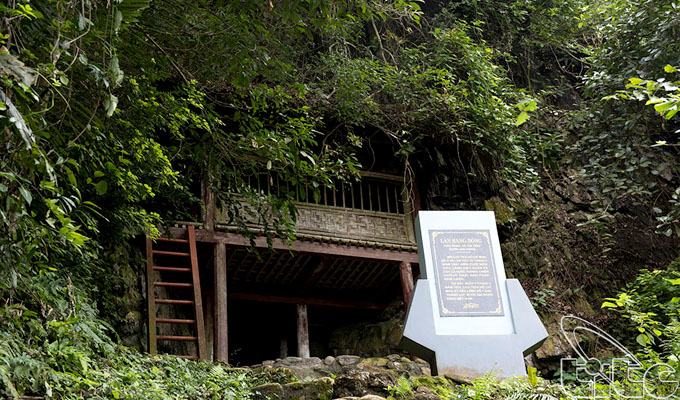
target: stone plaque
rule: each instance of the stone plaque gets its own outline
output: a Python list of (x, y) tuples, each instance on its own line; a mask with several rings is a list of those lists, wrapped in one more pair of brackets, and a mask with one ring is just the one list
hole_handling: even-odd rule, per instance
[(430, 240), (439, 308), (440, 317), (471, 316), (500, 316), (504, 314), (490, 239), (490, 232), (486, 230), (429, 230)]

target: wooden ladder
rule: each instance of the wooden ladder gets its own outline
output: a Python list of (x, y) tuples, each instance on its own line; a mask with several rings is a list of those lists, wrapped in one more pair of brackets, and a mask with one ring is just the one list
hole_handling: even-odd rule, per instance
[[(192, 359), (207, 359), (201, 292), (194, 226), (187, 226), (187, 238), (181, 239), (163, 237), (152, 240), (148, 236), (146, 240), (147, 268), (148, 330), (149, 353), (157, 354), (158, 341), (193, 341), (196, 345), (197, 355), (178, 355), (182, 357)], [(184, 305), (193, 305), (194, 319), (188, 319), (172, 318), (158, 315), (157, 305), (168, 305), (171, 311), (175, 306)], [(157, 333), (158, 324), (170, 324), (189, 325), (193, 326), (195, 335), (189, 336), (162, 335)], [(161, 298), (156, 295), (156, 288), (180, 288), (193, 289), (193, 299), (181, 299)], [(185, 281), (162, 281), (163, 273), (171, 273), (177, 276), (188, 276)], [(160, 244), (173, 245), (177, 247), (185, 247), (187, 251), (177, 251), (174, 247), (170, 250), (163, 247), (157, 248)], [(159, 257), (165, 260), (179, 260), (169, 265), (156, 265)], [(160, 280), (155, 280), (158, 275)]]

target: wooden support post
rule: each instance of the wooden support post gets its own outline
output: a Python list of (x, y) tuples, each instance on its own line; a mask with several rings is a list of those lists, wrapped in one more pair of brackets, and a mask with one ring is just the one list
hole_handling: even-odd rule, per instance
[(206, 347), (207, 359), (211, 361), (215, 361), (215, 343), (214, 339), (215, 327), (214, 323), (215, 309), (215, 302), (214, 285), (203, 285), (204, 297), (206, 303), (204, 315), (206, 340)]
[(299, 304), (296, 306), (297, 314), (297, 330), (298, 352), (298, 356), (302, 358), (310, 358), (309, 341), (308, 321), (307, 306)]
[(288, 357), (288, 342), (286, 337), (281, 337), (280, 342), (280, 358), (283, 358), (281, 359)]
[(202, 303), (202, 296), (200, 282), (200, 273), (198, 267), (198, 259), (195, 235), (195, 230), (193, 226), (189, 226), (187, 238), (189, 243), (191, 261), (192, 279), (194, 291), (195, 322), (197, 342), (197, 357), (202, 360), (207, 360), (207, 356), (205, 338), (205, 328), (203, 316), (204, 311)]
[(414, 286), (411, 263), (404, 261), (400, 262), (400, 275), (405, 308), (407, 312), (411, 299), (411, 295), (413, 291)]
[[(206, 320), (206, 335), (208, 358), (213, 361), (217, 361), (217, 348), (219, 341), (217, 338), (217, 327), (215, 324), (215, 317), (217, 313), (215, 306), (215, 298), (217, 295), (217, 280), (217, 249), (215, 249), (215, 256), (213, 259), (213, 277), (214, 283), (207, 292)], [(203, 176), (202, 186), (203, 192), (203, 203), (204, 207), (203, 214), (203, 225), (206, 230), (210, 232), (215, 232), (215, 196), (212, 190), (213, 180), (207, 167)], [(226, 259), (224, 263), (226, 267)]]
[(214, 292), (215, 296), (215, 361), (228, 362), (228, 331), (227, 308), (227, 276), (226, 253), (226, 245), (222, 243), (216, 243), (214, 250), (214, 280), (215, 288)]
[(156, 308), (154, 284), (155, 271), (153, 269), (153, 262), (152, 243), (151, 239), (147, 237), (146, 242), (147, 268), (147, 290), (148, 322), (148, 352), (153, 355), (157, 353), (156, 322)]
[(207, 172), (204, 179), (202, 184), (203, 188), (203, 199), (205, 210), (204, 208), (203, 220), (205, 229), (209, 231), (214, 231), (215, 221), (215, 200), (212, 188), (213, 181), (212, 177), (209, 172)]

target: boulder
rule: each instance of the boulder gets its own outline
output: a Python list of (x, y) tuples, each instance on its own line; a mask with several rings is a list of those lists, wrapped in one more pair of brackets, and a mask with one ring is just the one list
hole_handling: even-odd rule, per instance
[[(355, 397), (365, 399), (368, 395), (377, 399), (388, 395), (387, 389), (396, 384), (400, 376), (411, 377), (430, 376), (429, 364), (421, 359), (412, 360), (401, 355), (393, 354), (385, 357), (362, 358), (352, 355), (329, 356), (323, 359), (315, 357), (308, 358), (290, 357), (262, 362), (254, 369), (262, 372), (266, 382), (278, 382), (280, 386), (272, 385), (263, 385), (254, 389), (261, 393), (257, 400), (268, 398), (285, 400), (330, 399), (331, 394), (334, 398), (350, 398)], [(421, 393), (419, 399), (429, 400), (428, 393)]]
[(329, 377), (322, 378), (290, 383), (283, 385), (283, 394), (280, 400), (332, 400), (334, 380)]
[(284, 392), (282, 384), (277, 383), (267, 383), (255, 387), (252, 389), (253, 393), (253, 400), (274, 400), (283, 399)]
[(342, 367), (358, 364), (361, 359), (360, 357), (351, 355), (343, 355), (336, 357), (336, 360)]

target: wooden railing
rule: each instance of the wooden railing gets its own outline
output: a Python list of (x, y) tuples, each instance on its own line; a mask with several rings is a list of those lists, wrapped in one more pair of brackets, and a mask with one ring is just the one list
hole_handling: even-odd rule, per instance
[(247, 179), (247, 184), (253, 189), (260, 193), (268, 195), (272, 194), (281, 197), (288, 197), (299, 203), (313, 204), (323, 206), (338, 207), (362, 210), (401, 214), (405, 212), (404, 205), (405, 201), (403, 179), (398, 176), (369, 172), (361, 172), (361, 181), (351, 182), (340, 182), (334, 187), (321, 187), (318, 191), (307, 185), (295, 185), (278, 177), (266, 175), (252, 176)]
[[(372, 172), (362, 172), (360, 181), (349, 183), (340, 183), (335, 187), (323, 187), (316, 191), (309, 187), (297, 186), (276, 177), (264, 176), (252, 177), (249, 182), (250, 187), (262, 194), (293, 198), (297, 210), (296, 231), (298, 237), (347, 242), (369, 246), (393, 245), (412, 246), (415, 242), (411, 206), (406, 193), (402, 177)], [(229, 229), (234, 227), (230, 226), (222, 213), (218, 211), (216, 223), (218, 227)]]

